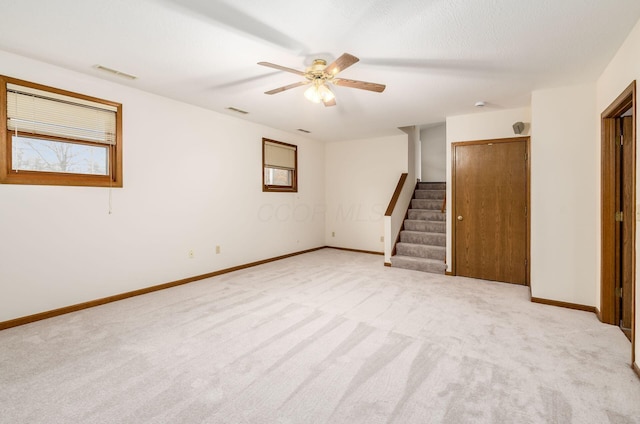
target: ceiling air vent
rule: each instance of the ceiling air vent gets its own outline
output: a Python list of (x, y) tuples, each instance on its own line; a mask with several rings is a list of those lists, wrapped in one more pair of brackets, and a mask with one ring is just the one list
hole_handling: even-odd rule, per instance
[(226, 109), (242, 114), (248, 114), (249, 112), (243, 110), (238, 108), (233, 107), (229, 107)]
[(137, 77), (133, 75), (116, 70), (100, 65), (95, 65), (94, 67), (99, 70), (110, 73), (110, 74), (124, 78), (131, 80), (133, 80), (137, 79)]
[(310, 133), (311, 133), (310, 131), (303, 129), (300, 128), (296, 130), (298, 131), (309, 134)]

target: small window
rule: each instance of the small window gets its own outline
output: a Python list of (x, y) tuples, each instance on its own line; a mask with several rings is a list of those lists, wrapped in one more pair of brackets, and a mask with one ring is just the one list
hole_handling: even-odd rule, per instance
[(267, 139), (263, 138), (263, 191), (288, 192), (297, 192), (297, 146)]
[(111, 102), (7, 77), (0, 76), (0, 97), (2, 105), (0, 143), (0, 183), (19, 184), (122, 187), (121, 104)]

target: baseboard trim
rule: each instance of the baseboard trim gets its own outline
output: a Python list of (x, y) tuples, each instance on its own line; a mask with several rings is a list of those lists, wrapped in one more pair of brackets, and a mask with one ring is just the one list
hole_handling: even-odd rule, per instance
[(454, 276), (454, 273), (451, 271), (445, 271), (445, 275), (448, 276)]
[(633, 363), (631, 366), (634, 371), (638, 377), (639, 379), (640, 377), (640, 368), (637, 364)]
[(597, 309), (596, 307), (578, 304), (566, 302), (558, 301), (535, 297), (531, 297), (531, 302), (536, 303), (554, 306), (567, 308), (577, 310), (589, 312), (597, 314)]
[(74, 312), (141, 295), (182, 285), (236, 271), (272, 262), (303, 254), (312, 252), (326, 248), (325, 246), (314, 248), (257, 261), (224, 269), (200, 275), (136, 290), (64, 307), (31, 315), (2, 322), (0, 322), (0, 331), (7, 329), (58, 316)]
[(389, 262), (384, 262), (384, 266), (389, 267), (390, 267), (393, 265)]
[(602, 322), (602, 316), (600, 311), (597, 307), (595, 313), (599, 321)]
[(328, 248), (345, 251), (359, 253), (371, 254), (378, 255), (384, 255), (384, 252), (371, 251), (347, 248), (331, 246), (326, 246), (326, 248)]

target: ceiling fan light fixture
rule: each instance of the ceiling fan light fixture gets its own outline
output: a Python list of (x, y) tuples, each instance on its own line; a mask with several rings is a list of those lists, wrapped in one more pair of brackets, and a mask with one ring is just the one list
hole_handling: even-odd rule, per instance
[(306, 90), (305, 89), (304, 95), (308, 100), (314, 103), (318, 103), (321, 101), (321, 97), (317, 86), (315, 84), (311, 86)]
[(318, 87), (318, 92), (320, 95), (321, 99), (323, 102), (327, 102), (332, 100), (335, 99), (335, 95), (327, 85), (325, 82)]
[(328, 102), (335, 99), (335, 95), (328, 86), (323, 82), (317, 81), (305, 91), (304, 96), (313, 103)]

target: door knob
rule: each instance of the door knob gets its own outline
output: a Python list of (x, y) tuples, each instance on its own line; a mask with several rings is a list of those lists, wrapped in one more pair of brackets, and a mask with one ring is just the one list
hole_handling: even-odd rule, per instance
[(463, 220), (463, 216), (459, 215), (457, 218), (458, 221), (462, 221)]

